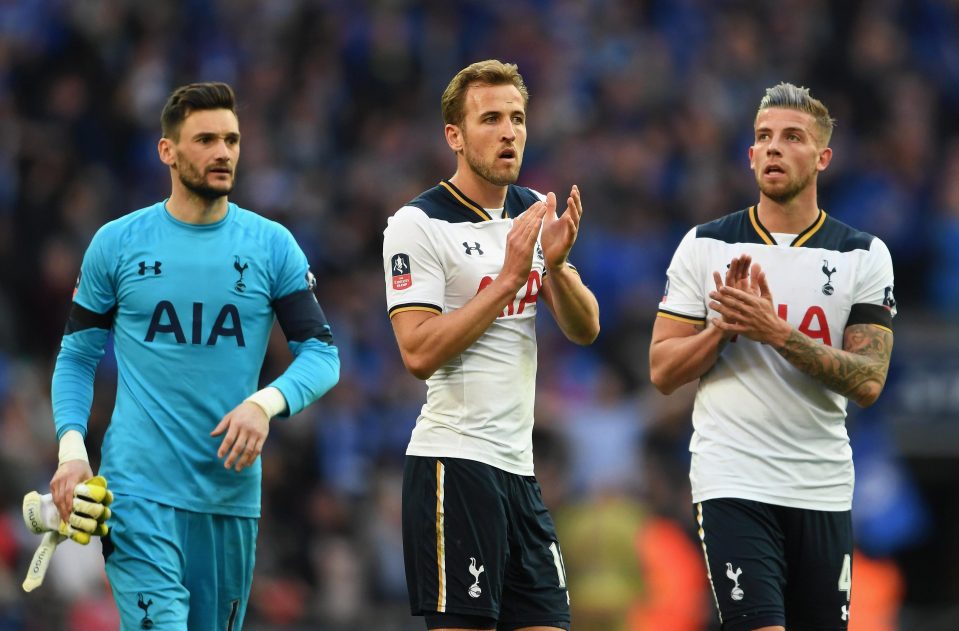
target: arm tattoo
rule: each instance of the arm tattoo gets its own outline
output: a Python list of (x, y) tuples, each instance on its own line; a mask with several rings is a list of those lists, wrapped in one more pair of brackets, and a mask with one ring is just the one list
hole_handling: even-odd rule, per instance
[(843, 340), (843, 349), (837, 349), (814, 341), (794, 328), (785, 344), (778, 352), (799, 370), (820, 382), (828, 388), (861, 404), (865, 401), (871, 403), (878, 397), (886, 381), (893, 342), (892, 332), (880, 327), (867, 324), (859, 324), (846, 327)]

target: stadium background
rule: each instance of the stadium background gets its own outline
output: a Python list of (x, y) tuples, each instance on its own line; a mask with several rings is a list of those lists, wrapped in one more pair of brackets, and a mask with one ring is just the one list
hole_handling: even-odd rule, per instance
[[(746, 155), (755, 108), (765, 88), (783, 80), (810, 87), (838, 119), (832, 167), (820, 178), (820, 203), (827, 212), (884, 238), (894, 257), (900, 314), (889, 384), (878, 405), (848, 420), (857, 463), (856, 530), (861, 553), (855, 571), (853, 630), (959, 629), (959, 546), (954, 538), (959, 454), (959, 152), (959, 2), (942, 0), (728, 2), (704, 0), (268, 1), (6, 0), (0, 8), (0, 480), (0, 630), (106, 631), (117, 627), (96, 547), (60, 546), (44, 588), (26, 596), (19, 587), (36, 540), (25, 532), (18, 512), (23, 492), (46, 488), (57, 461), (48, 399), (50, 373), (82, 253), (100, 224), (162, 198), (169, 190), (168, 173), (156, 157), (160, 108), (172, 87), (197, 80), (227, 80), (239, 94), (243, 151), (233, 201), (285, 223), (303, 246), (319, 281), (317, 293), (333, 325), (343, 364), (341, 384), (318, 404), (289, 421), (275, 421), (264, 455), (264, 507), (247, 629), (421, 629), (407, 614), (398, 520), (402, 453), (423, 396), (423, 385), (404, 373), (385, 313), (380, 240), (386, 218), (411, 197), (452, 173), (454, 162), (443, 139), (438, 97), (451, 76), (468, 62), (493, 57), (518, 63), (530, 89), (529, 138), (521, 183), (543, 191), (582, 187), (586, 214), (573, 259), (601, 302), (603, 331), (595, 346), (581, 350), (561, 340), (546, 318), (542, 325), (536, 441), (537, 471), (560, 528), (577, 630), (714, 630), (713, 614), (690, 524), (686, 475), (690, 388), (667, 399), (651, 391), (646, 372), (649, 335), (670, 254), (688, 227), (756, 201)], [(108, 357), (100, 367), (90, 433), (94, 456), (111, 410), (116, 366)], [(284, 365), (288, 351), (276, 336), (263, 374), (266, 380)]]

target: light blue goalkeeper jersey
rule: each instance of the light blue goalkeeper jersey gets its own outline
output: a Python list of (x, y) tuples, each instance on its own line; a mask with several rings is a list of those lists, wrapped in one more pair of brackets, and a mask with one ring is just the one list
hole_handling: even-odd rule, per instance
[(314, 282), (306, 258), (289, 231), (277, 223), (231, 204), (223, 220), (211, 225), (186, 224), (175, 219), (161, 202), (106, 224), (95, 235), (85, 255), (69, 319), (58, 356), (52, 384), (53, 409), (58, 439), (70, 428), (85, 434), (92, 401), (94, 374), (112, 330), (118, 369), (118, 386), (114, 412), (103, 443), (100, 472), (116, 493), (138, 496), (187, 510), (245, 517), (260, 516), (261, 459), (241, 472), (225, 469), (216, 452), (224, 436), (209, 436), (222, 417), (255, 391), (274, 317), (280, 321), (295, 360), (272, 385), (281, 391), (289, 405), (285, 414), (295, 414), (329, 390), (339, 379), (339, 361), (329, 327), (313, 293)]

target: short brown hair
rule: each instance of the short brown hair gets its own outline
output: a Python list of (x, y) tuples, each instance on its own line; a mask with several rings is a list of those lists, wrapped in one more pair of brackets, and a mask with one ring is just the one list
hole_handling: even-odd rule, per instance
[(836, 121), (830, 117), (828, 109), (821, 101), (812, 97), (808, 88), (796, 86), (790, 83), (782, 82), (779, 84), (766, 90), (766, 94), (761, 101), (756, 116), (757, 120), (759, 115), (763, 110), (771, 108), (783, 108), (797, 110), (811, 115), (815, 120), (819, 138), (823, 147), (828, 146)]
[(474, 84), (494, 86), (499, 85), (514, 85), (523, 97), (524, 110), (527, 106), (529, 99), (528, 91), (516, 64), (506, 63), (494, 59), (476, 62), (459, 71), (450, 82), (443, 94), (441, 101), (443, 119), (445, 124), (461, 125), (465, 115), (465, 100), (468, 89)]
[(162, 111), (161, 118), (161, 128), (163, 137), (176, 140), (182, 123), (192, 111), (203, 110), (227, 109), (236, 114), (234, 90), (228, 84), (217, 82), (189, 84), (179, 87), (171, 93)]

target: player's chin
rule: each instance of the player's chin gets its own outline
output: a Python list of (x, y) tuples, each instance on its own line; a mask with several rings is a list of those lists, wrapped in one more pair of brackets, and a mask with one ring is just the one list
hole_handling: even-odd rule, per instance
[(785, 203), (795, 198), (799, 191), (797, 187), (791, 182), (786, 181), (773, 183), (766, 181), (759, 181), (759, 187), (762, 193), (767, 197), (779, 203)]
[(213, 198), (223, 197), (229, 195), (232, 191), (234, 186), (232, 178), (227, 182), (218, 182), (208, 183), (204, 188), (207, 194), (206, 197)]
[(497, 170), (494, 173), (495, 179), (493, 183), (500, 186), (504, 186), (514, 184), (519, 178), (520, 165), (518, 161), (508, 166)]
[(226, 189), (229, 190), (233, 188), (234, 180), (232, 174), (228, 175), (217, 173), (213, 173), (208, 175), (205, 182), (206, 186), (214, 190)]

